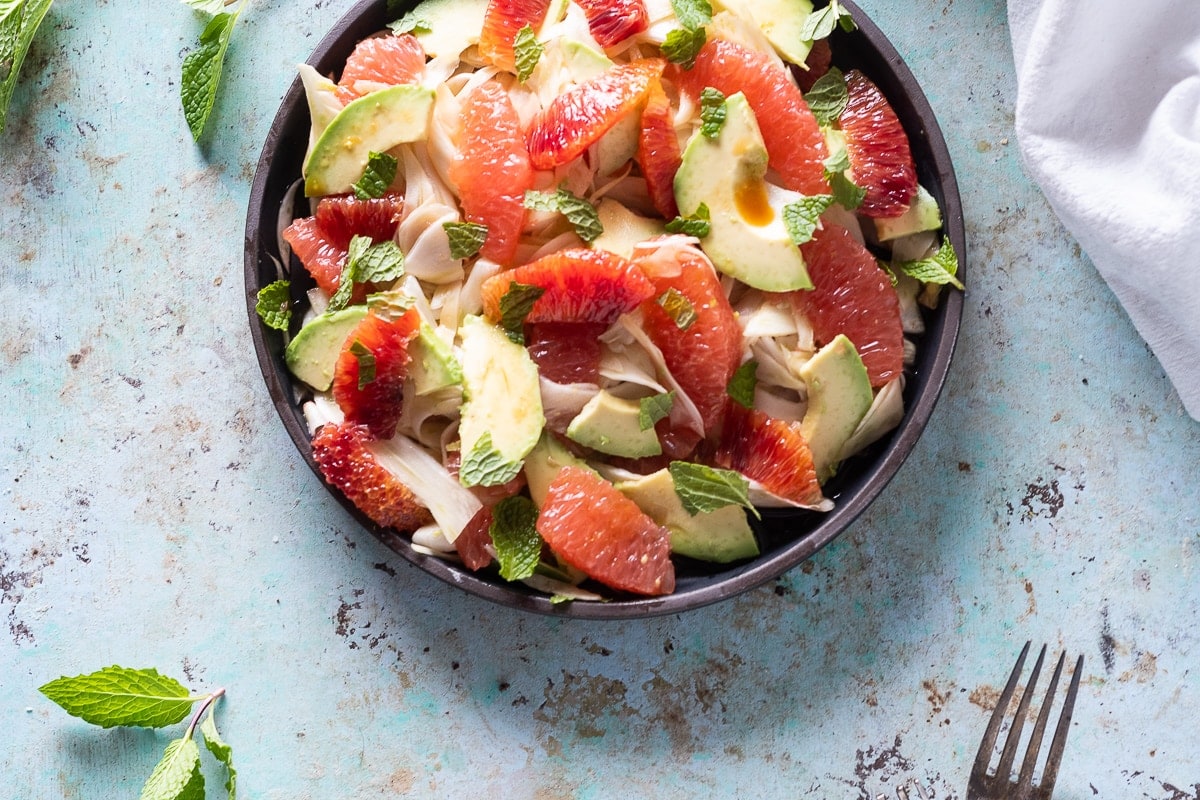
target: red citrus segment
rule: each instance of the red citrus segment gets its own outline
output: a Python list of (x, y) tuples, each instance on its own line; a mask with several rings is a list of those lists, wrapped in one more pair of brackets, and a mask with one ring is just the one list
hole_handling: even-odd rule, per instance
[(463, 104), (458, 152), (449, 168), (449, 179), (456, 185), (466, 220), (487, 226), (488, 234), (480, 254), (505, 266), (513, 260), (525, 220), (524, 195), (533, 186), (534, 176), (524, 144), (517, 114), (508, 95), (498, 83), (488, 82), (477, 88)]
[(542, 377), (559, 384), (582, 383), (598, 383), (601, 348), (599, 337), (607, 328), (606, 323), (543, 322), (530, 325), (527, 340), (527, 348)]
[(814, 41), (805, 62), (806, 69), (801, 69), (796, 72), (797, 81), (803, 91), (808, 92), (816, 81), (827, 73), (832, 63), (832, 52), (827, 38)]
[(525, 319), (527, 323), (550, 322), (590, 322), (610, 324), (622, 314), (632, 310), (654, 294), (654, 286), (635, 263), (608, 251), (574, 248), (551, 253), (531, 263), (519, 266), (488, 278), (481, 287), (485, 314), (492, 321), (501, 321), (500, 301), (514, 283), (539, 287), (545, 290)]
[(361, 41), (347, 60), (338, 84), (338, 96), (345, 103), (364, 95), (376, 87), (357, 85), (359, 81), (369, 84), (399, 85), (419, 82), (425, 65), (425, 53), (419, 41), (411, 33), (367, 38)]
[(539, 533), (555, 553), (567, 563), (599, 582), (619, 590), (646, 595), (671, 594), (675, 585), (674, 567), (670, 559), (670, 533), (641, 511), (635, 503), (598, 475), (586, 467), (566, 466), (550, 484), (536, 524)]
[(373, 438), (365, 426), (345, 422), (340, 424), (326, 424), (319, 429), (312, 442), (313, 456), (327, 482), (337, 487), (368, 517), (381, 526), (411, 531), (432, 521), (430, 513), (403, 483), (377, 462), (366, 446)]
[(537, 169), (552, 169), (576, 158), (621, 120), (635, 111), (645, 98), (650, 82), (662, 74), (665, 64), (664, 60), (655, 58), (619, 64), (555, 97), (551, 104), (537, 114), (526, 133), (525, 141), (533, 166)]
[(809, 446), (799, 431), (799, 424), (772, 418), (760, 411), (748, 409), (730, 400), (726, 413), (719, 446), (714, 458), (718, 466), (736, 471), (762, 484), (766, 489), (783, 498), (805, 505), (817, 505), (824, 499), (816, 474)]
[(741, 91), (754, 111), (768, 153), (770, 167), (778, 171), (786, 187), (808, 195), (825, 194), (830, 192), (823, 164), (828, 155), (824, 137), (799, 88), (791, 82), (786, 72), (767, 54), (730, 41), (714, 39), (702, 48), (692, 70), (678, 70), (677, 77), (682, 88), (696, 99), (705, 87), (716, 88), (727, 96)]
[(550, 5), (550, 0), (489, 0), (478, 46), (480, 55), (485, 61), (502, 70), (515, 73), (516, 68), (513, 44), (519, 30), (528, 24), (536, 31), (544, 20)]
[[(387, 439), (393, 437), (401, 414), (404, 383), (410, 358), (407, 346), (419, 331), (419, 315), (415, 309), (410, 309), (396, 320), (385, 319), (372, 311), (358, 324), (346, 340), (336, 362), (332, 387), (333, 396), (348, 421), (365, 425), (376, 438)], [(368, 374), (373, 368), (374, 376)]]
[(480, 570), (491, 563), (492, 557), (487, 548), (492, 545), (490, 531), (493, 515), (491, 507), (483, 505), (454, 540), (454, 546), (465, 566), (472, 571)]
[(363, 201), (351, 195), (325, 197), (321, 200), (314, 216), (296, 219), (282, 234), (295, 254), (323, 291), (330, 296), (335, 293), (344, 267), (350, 240), (355, 235), (369, 236), (374, 242), (388, 240), (394, 236), (403, 207), (403, 198), (396, 194)]
[[(642, 304), (644, 328), (654, 344), (658, 346), (671, 373), (696, 406), (707, 432), (712, 430), (719, 421), (726, 402), (726, 386), (741, 362), (743, 345), (740, 326), (711, 263), (703, 254), (693, 248), (679, 248), (674, 252), (678, 270), (674, 275), (657, 263), (651, 274), (655, 292), (653, 297)], [(681, 329), (672, 316), (665, 311), (658, 298), (673, 289), (687, 299), (696, 317), (685, 329)], [(647, 256), (661, 262), (662, 254)]]
[(593, 38), (604, 48), (609, 48), (646, 29), (649, 21), (647, 9), (643, 0), (575, 0), (583, 9)]
[(818, 345), (824, 345), (840, 334), (845, 334), (855, 346), (866, 368), (873, 387), (880, 387), (901, 374), (903, 367), (903, 335), (898, 297), (889, 277), (877, 264), (874, 257), (845, 229), (826, 222), (824, 228), (816, 232), (812, 240), (801, 247), (814, 288), (791, 293), (793, 300), (810, 320)]
[(659, 79), (650, 82), (645, 106), (642, 113), (638, 149), (636, 157), (646, 181), (648, 194), (654, 207), (662, 217), (668, 220), (673, 219), (679, 213), (675, 198), (673, 184), (675, 175), (681, 164), (681, 151), (675, 130), (671, 105)]
[(886, 99), (873, 82), (855, 69), (846, 74), (849, 101), (838, 122), (845, 135), (852, 180), (867, 192), (857, 211), (872, 217), (894, 217), (902, 215), (908, 208), (917, 189), (917, 177), (908, 139), (897, 116)]

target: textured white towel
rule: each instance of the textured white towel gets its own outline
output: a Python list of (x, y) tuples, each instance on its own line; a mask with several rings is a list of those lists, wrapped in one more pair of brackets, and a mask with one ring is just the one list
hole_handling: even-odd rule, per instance
[(1114, 292), (1174, 383), (1190, 416), (1200, 419), (1200, 0), (1008, 0), (1008, 12), (1018, 84), (1016, 131), (1026, 168)]

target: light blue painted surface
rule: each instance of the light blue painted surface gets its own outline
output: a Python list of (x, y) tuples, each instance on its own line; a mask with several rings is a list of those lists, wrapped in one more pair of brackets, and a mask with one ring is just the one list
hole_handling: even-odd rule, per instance
[(571, 622), (528, 616), (490, 605), (424, 576), (360, 531), (306, 469), (271, 409), (253, 356), (242, 299), (242, 231), (248, 188), (258, 151), (293, 70), (350, 3), (253, 1), (237, 28), (208, 145), (193, 147), (177, 104), (179, 62), (201, 23), (181, 3), (56, 3), (27, 63), (0, 148), (1, 382), (8, 412), (0, 437), (0, 775), (13, 798), (134, 797), (173, 732), (99, 731), (68, 717), (35, 692), (45, 680), (113, 664), (156, 666), (197, 688), (228, 687), (218, 718), (237, 759), (244, 797), (277, 799), (480, 795), (524, 798), (889, 797), (913, 778), (943, 797), (959, 798), (994, 695), (1026, 637), (1087, 655), (1084, 686), (1056, 798), (1200, 798), (1196, 735), (1200, 544), (1200, 433), (1104, 284), (1021, 171), (1011, 122), (1015, 88), (1002, 2), (986, 0), (902, 4), (862, 0), (919, 77), (943, 125), (959, 177), (969, 228), (969, 290), (957, 359), (928, 432), (888, 490), (842, 539), (776, 583), (715, 607), (645, 623)]

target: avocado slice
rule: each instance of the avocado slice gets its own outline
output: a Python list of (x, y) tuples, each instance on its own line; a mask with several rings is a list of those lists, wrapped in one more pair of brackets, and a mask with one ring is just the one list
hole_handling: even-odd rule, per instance
[(654, 426), (642, 430), (640, 423), (640, 401), (620, 398), (602, 389), (586, 404), (568, 426), (566, 436), (576, 442), (599, 452), (620, 457), (633, 458), (659, 455), (663, 452)]
[(670, 531), (672, 552), (685, 556), (718, 563), (726, 563), (759, 555), (759, 548), (744, 509), (736, 505), (725, 506), (714, 511), (690, 515), (683, 506), (675, 489), (673, 479), (667, 469), (663, 469), (635, 480), (616, 483), (617, 488), (636, 503), (642, 511)]
[(525, 348), (509, 339), (505, 333), (482, 317), (472, 315), (465, 318), (460, 329), (462, 340), (461, 362), (463, 385), (463, 406), (459, 428), (462, 458), (459, 476), (462, 484), (489, 486), (506, 483), (520, 472), (523, 460), (538, 441), (545, 423), (537, 368)]
[(372, 92), (349, 103), (331, 120), (312, 148), (305, 168), (305, 195), (311, 197), (348, 192), (362, 176), (371, 152), (384, 152), (401, 143), (421, 140), (427, 136), (434, 100), (434, 90), (416, 85), (398, 85)]
[(410, 13), (412, 18), (424, 24), (413, 32), (428, 57), (456, 56), (478, 43), (489, 0), (423, 0)]
[(319, 391), (327, 391), (332, 384), (336, 363), (345, 340), (365, 317), (368, 310), (365, 305), (357, 305), (316, 317), (303, 327), (289, 343), (284, 354), (286, 365), (293, 375)]
[(913, 198), (907, 211), (899, 217), (874, 219), (877, 238), (880, 242), (892, 240), (915, 233), (936, 230), (942, 227), (942, 215), (936, 200), (923, 186), (918, 185), (917, 191)]
[(725, 99), (726, 119), (717, 137), (712, 140), (698, 131), (687, 144), (673, 184), (681, 214), (693, 215), (702, 203), (709, 207), (711, 231), (702, 241), (702, 247), (718, 270), (758, 289), (776, 292), (813, 288), (800, 248), (792, 241), (784, 223), (783, 206), (801, 199), (802, 195), (765, 182), (768, 156), (755, 116), (744, 95), (738, 92)]
[(813, 43), (802, 36), (804, 23), (813, 10), (812, 0), (715, 0), (714, 7), (728, 11), (759, 28), (781, 58), (793, 64), (803, 66)]
[(799, 372), (807, 387), (808, 407), (801, 424), (801, 432), (810, 447), (818, 480), (823, 483), (835, 473), (844, 446), (873, 402), (873, 393), (865, 367), (850, 339), (839, 334), (801, 367)]
[(565, 465), (589, 468), (586, 462), (570, 453), (562, 443), (550, 432), (544, 430), (538, 442), (524, 459), (524, 471), (531, 498), (540, 508), (544, 503), (549, 485)]
[(411, 359), (409, 373), (414, 382), (414, 388), (417, 395), (427, 395), (445, 387), (461, 385), (463, 376), (461, 367), (451, 348), (428, 323), (422, 321), (420, 325), (418, 335), (410, 344)]
[(588, 245), (593, 249), (602, 249), (631, 259), (635, 245), (666, 233), (660, 221), (636, 214), (617, 201), (606, 197), (601, 200), (597, 207), (597, 212), (604, 231)]

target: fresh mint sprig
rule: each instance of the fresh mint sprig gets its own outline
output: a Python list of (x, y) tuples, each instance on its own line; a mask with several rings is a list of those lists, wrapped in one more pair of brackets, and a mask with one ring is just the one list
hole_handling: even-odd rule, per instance
[(443, 228), (447, 234), (451, 257), (455, 259), (463, 259), (472, 257), (480, 251), (486, 240), (488, 233), (488, 227), (483, 224), (472, 222), (445, 222)]
[(640, 430), (646, 431), (655, 426), (657, 422), (669, 416), (674, 403), (675, 391), (667, 392), (644, 397), (639, 400), (639, 408), (638, 421)]
[(685, 69), (692, 69), (697, 56), (707, 40), (705, 26), (712, 22), (712, 8), (708, 0), (671, 0), (672, 9), (681, 27), (668, 32), (661, 47), (663, 54), (669, 61), (679, 64)]
[(522, 83), (526, 82), (532, 74), (544, 51), (544, 47), (538, 40), (536, 34), (530, 25), (524, 25), (516, 34), (513, 44), (513, 49), (518, 80)]
[(163, 727), (182, 722), (196, 703), (200, 703), (182, 737), (172, 740), (142, 788), (139, 800), (203, 800), (206, 791), (200, 753), (194, 734), (198, 727), (209, 751), (224, 768), (226, 777), (225, 787), (229, 800), (236, 800), (236, 771), (233, 766), (231, 747), (221, 739), (215, 724), (215, 703), (226, 694), (222, 687), (208, 694), (193, 695), (180, 682), (153, 669), (133, 669), (113, 665), (89, 674), (59, 678), (39, 687), (39, 691), (72, 715), (102, 727)]
[(752, 409), (757, 382), (757, 361), (749, 360), (738, 367), (728, 383), (726, 389), (728, 396), (747, 409)]
[(10, 103), (21, 67), (36, 33), (51, 5), (53, 0), (0, 0), (0, 131), (3, 131)]
[(382, 197), (390, 187), (396, 175), (398, 167), (398, 160), (390, 154), (371, 151), (368, 155), (368, 162), (359, 181), (351, 185), (356, 196), (361, 200), (368, 200)]
[(194, 140), (198, 142), (203, 133), (214, 106), (223, 70), (224, 62), (232, 31), (237, 19), (249, 0), (240, 0), (232, 12), (222, 11), (230, 4), (214, 0), (182, 0), (188, 5), (212, 16), (200, 35), (199, 46), (185, 57), (181, 71), (181, 100), (186, 120)]
[(710, 87), (705, 87), (702, 91), (699, 98), (700, 104), (701, 134), (710, 139), (717, 139), (727, 117), (727, 107), (725, 103), (725, 95), (717, 89)]
[(810, 241), (820, 221), (820, 217), (834, 201), (833, 195), (820, 194), (822, 195), (805, 196), (783, 207), (783, 216), (785, 227), (793, 243), (799, 246)]
[(290, 307), (290, 280), (278, 280), (261, 288), (258, 292), (256, 298), (256, 312), (266, 325), (277, 330), (288, 330), (292, 314)]
[(669, 233), (682, 234), (699, 238), (706, 238), (711, 232), (711, 217), (709, 207), (704, 203), (700, 203), (694, 214), (687, 216), (678, 216), (665, 224), (665, 230)]
[(500, 299), (499, 305), (501, 316), (501, 327), (510, 340), (518, 344), (524, 345), (524, 321), (532, 310), (535, 303), (545, 292), (544, 287), (510, 281), (509, 288)]
[(552, 193), (533, 190), (527, 190), (524, 196), (523, 203), (529, 210), (557, 212), (565, 216), (574, 228), (577, 235), (585, 242), (590, 243), (600, 236), (604, 231), (597, 209), (586, 199), (576, 196), (564, 186), (560, 186), (557, 191)]
[(805, 100), (820, 126), (827, 127), (838, 121), (849, 101), (848, 90), (843, 73), (836, 67), (830, 67), (829, 71), (816, 80), (808, 92), (803, 95)]
[(739, 505), (751, 511), (756, 517), (760, 516), (749, 499), (749, 482), (744, 476), (735, 471), (715, 468), (691, 462), (673, 461), (668, 467), (676, 493), (685, 509), (692, 516), (702, 512), (710, 512), (729, 505)]
[(941, 246), (928, 258), (911, 261), (901, 261), (896, 266), (907, 275), (925, 283), (940, 284), (950, 284), (961, 290), (966, 289), (957, 276), (959, 262), (956, 252), (948, 237), (944, 237)]
[(849, 11), (844, 8), (837, 0), (830, 0), (829, 4), (823, 8), (815, 10), (806, 17), (801, 29), (800, 35), (803, 40), (813, 41), (828, 37), (838, 26), (848, 33), (857, 29), (857, 25)]
[(531, 499), (521, 496), (513, 496), (500, 501), (493, 509), (493, 519), (489, 531), (496, 553), (501, 577), (509, 581), (521, 580), (532, 575), (537, 567), (542, 549), (542, 539), (535, 528), (539, 511)]

